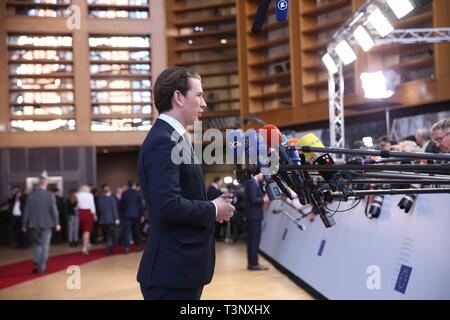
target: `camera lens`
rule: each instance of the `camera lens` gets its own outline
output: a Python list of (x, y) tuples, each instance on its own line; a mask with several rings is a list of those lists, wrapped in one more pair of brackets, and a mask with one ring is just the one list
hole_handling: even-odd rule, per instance
[(378, 218), (380, 216), (382, 204), (383, 204), (384, 196), (375, 196), (372, 203), (370, 205), (368, 212), (366, 212), (367, 217), (370, 219), (374, 218)]
[(398, 205), (398, 207), (406, 212), (404, 213), (409, 213), (409, 212), (414, 204), (415, 200), (417, 197), (417, 195), (405, 195), (400, 201)]

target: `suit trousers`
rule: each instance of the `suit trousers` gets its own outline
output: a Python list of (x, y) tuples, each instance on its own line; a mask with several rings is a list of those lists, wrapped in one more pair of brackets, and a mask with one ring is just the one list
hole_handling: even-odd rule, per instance
[(46, 271), (46, 264), (48, 257), (49, 249), (52, 233), (52, 228), (31, 228), (32, 246), (32, 252), (33, 260), (34, 264), (38, 266), (38, 267), (41, 272)]
[(130, 245), (130, 235), (134, 236), (133, 237), (133, 240), (136, 246), (137, 247), (141, 247), (141, 236), (140, 223), (139, 218), (125, 218), (124, 220), (123, 237), (123, 243), (124, 247), (129, 247)]
[(262, 220), (249, 219), (247, 222), (247, 233), (248, 231), (247, 240), (247, 249), (248, 267), (258, 265), (258, 251), (261, 238), (261, 228)]
[(114, 246), (115, 242), (115, 225), (113, 224), (106, 224), (102, 226), (104, 227), (103, 228), (105, 239), (106, 244), (108, 249), (112, 250)]
[(203, 286), (196, 288), (165, 288), (151, 287), (147, 288), (141, 285), (141, 290), (144, 300), (200, 300), (201, 294), (202, 294)]
[(78, 242), (79, 238), (79, 219), (78, 215), (70, 215), (68, 221), (68, 241), (71, 242)]

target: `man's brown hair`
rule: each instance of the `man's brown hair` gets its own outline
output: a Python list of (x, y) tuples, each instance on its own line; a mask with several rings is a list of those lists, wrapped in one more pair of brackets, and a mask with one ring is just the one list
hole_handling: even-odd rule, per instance
[(155, 106), (159, 113), (167, 112), (172, 109), (172, 102), (171, 104), (172, 97), (175, 91), (178, 90), (185, 96), (187, 92), (190, 88), (189, 78), (193, 78), (201, 80), (200, 76), (196, 73), (192, 73), (185, 68), (179, 67), (170, 67), (162, 72), (158, 77), (155, 83), (154, 88), (154, 96)]

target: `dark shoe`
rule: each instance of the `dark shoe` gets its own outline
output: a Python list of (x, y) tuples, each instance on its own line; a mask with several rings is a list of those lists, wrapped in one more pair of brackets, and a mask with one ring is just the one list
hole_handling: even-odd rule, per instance
[(258, 264), (259, 265), (249, 266), (248, 265), (248, 270), (258, 271), (269, 270), (269, 268)]
[(37, 264), (33, 264), (32, 274), (33, 272), (33, 274), (37, 274), (38, 272), (38, 265)]
[(139, 245), (136, 249), (136, 252), (138, 252), (142, 251), (142, 249)]
[(109, 255), (113, 253), (113, 248), (112, 247), (108, 247), (107, 250), (107, 254)]
[(125, 247), (124, 252), (126, 254), (128, 254), (130, 251), (131, 250), (127, 247)]

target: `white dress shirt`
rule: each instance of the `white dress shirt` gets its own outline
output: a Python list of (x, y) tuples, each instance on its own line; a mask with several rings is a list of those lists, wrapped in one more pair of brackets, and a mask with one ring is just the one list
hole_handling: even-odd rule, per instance
[(166, 122), (170, 125), (182, 136), (186, 133), (186, 130), (180, 122), (174, 118), (166, 114), (163, 113), (159, 115), (158, 118)]
[(20, 201), (18, 197), (16, 197), (15, 200), (12, 212), (14, 217), (20, 217), (22, 215), (20, 207)]
[[(183, 137), (186, 132), (186, 130), (180, 122), (174, 118), (164, 113), (161, 114), (157, 117), (170, 125)], [(214, 205), (215, 207), (215, 211), (217, 217), (218, 211), (218, 209), (215, 203), (211, 201)]]
[(93, 193), (85, 192), (78, 192), (76, 195), (77, 201), (77, 205), (78, 209), (89, 209), (94, 216), (96, 214), (94, 198), (92, 194)]

